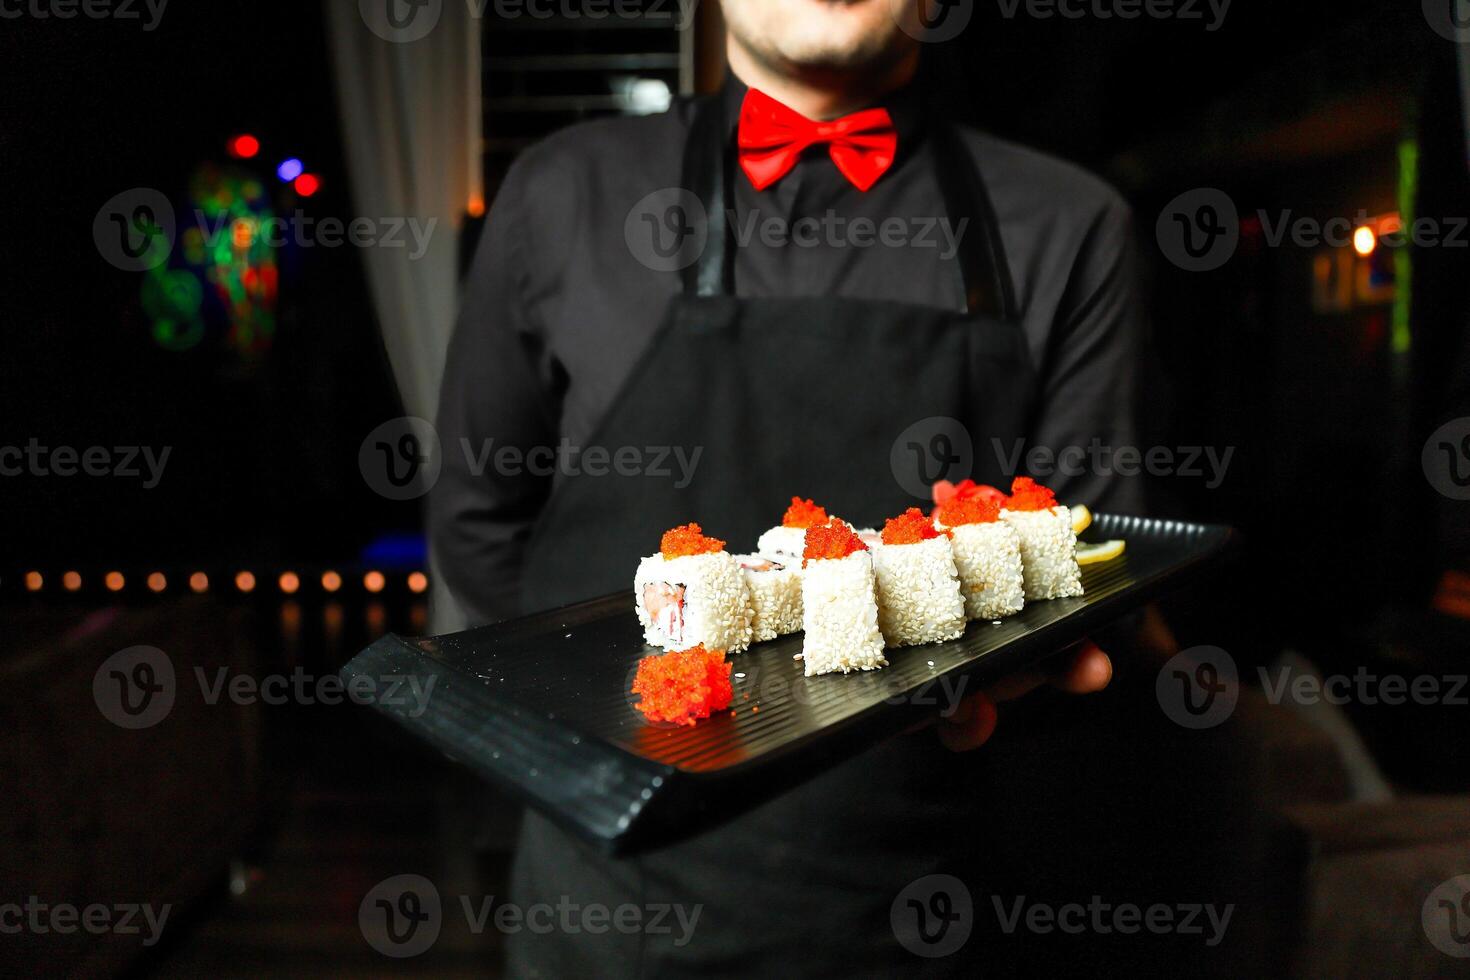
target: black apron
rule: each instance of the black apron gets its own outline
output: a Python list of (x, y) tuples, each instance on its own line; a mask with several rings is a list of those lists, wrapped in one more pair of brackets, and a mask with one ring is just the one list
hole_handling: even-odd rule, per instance
[[(543, 608), (628, 588), (639, 558), (655, 551), (665, 529), (693, 520), (738, 551), (753, 549), (758, 533), (777, 523), (793, 494), (812, 498), (850, 521), (876, 523), (920, 502), (896, 480), (890, 456), (899, 433), (919, 421), (943, 416), (963, 423), (977, 446), (1025, 437), (1037, 392), (994, 215), (980, 176), (949, 125), (931, 124), (928, 133), (949, 220), (967, 218), (957, 263), (968, 308), (955, 310), (827, 297), (739, 299), (733, 295), (732, 146), (719, 99), (697, 108), (685, 153), (683, 186), (698, 195), (710, 220), (706, 248), (683, 273), (683, 288), (589, 445), (702, 448), (694, 479), (682, 490), (670, 480), (569, 477), (556, 489), (530, 543), (522, 596), (527, 609)], [(510, 964), (515, 975), (792, 975), (859, 975), (921, 965), (941, 973), (968, 968), (965, 955), (922, 963), (897, 945), (889, 921), (889, 904), (908, 881), (935, 870), (963, 873), (954, 849), (973, 837), (974, 780), (965, 775), (983, 753), (956, 757), (925, 732), (890, 740), (780, 798), (693, 840), (635, 859), (605, 860), (534, 813), (527, 813), (512, 888), (515, 901), (700, 904), (704, 909), (694, 939), (681, 947), (664, 935), (517, 935), (509, 938)], [(975, 471), (925, 474), (999, 483), (999, 463), (977, 457)]]

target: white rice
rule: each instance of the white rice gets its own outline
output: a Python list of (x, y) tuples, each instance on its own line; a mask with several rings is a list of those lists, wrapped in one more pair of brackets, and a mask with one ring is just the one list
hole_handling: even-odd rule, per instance
[(1025, 599), (1042, 600), (1079, 596), (1083, 594), (1080, 569), (1076, 560), (1076, 539), (1069, 510), (1066, 506), (1059, 505), (1048, 510), (1036, 511), (1013, 511), (1002, 509), (1000, 518), (1018, 532), (1023, 567)]
[(890, 545), (879, 544), (872, 549), (878, 609), (878, 624), (888, 647), (902, 647), (955, 639), (962, 635), (966, 625), (964, 601), (949, 538), (942, 536), (914, 543)]
[(805, 676), (859, 670), (871, 670), (886, 666), (882, 633), (879, 628), (873, 565), (870, 551), (859, 551), (840, 559), (816, 559), (806, 564), (802, 575), (804, 643), (803, 656)]
[(952, 547), (965, 598), (967, 619), (994, 620), (1015, 614), (1023, 608), (1025, 597), (1019, 534), (1005, 522), (998, 521), (960, 525), (953, 528)]
[(784, 556), (789, 559), (796, 559), (798, 564), (804, 553), (806, 528), (776, 526), (763, 533), (758, 540), (756, 550), (760, 554), (774, 556)]
[[(800, 560), (783, 555), (769, 556), (753, 554), (736, 556), (736, 561), (740, 564), (751, 599), (754, 616), (752, 625), (754, 642), (762, 642), (802, 630), (802, 596)], [(753, 568), (748, 565), (762, 565), (768, 562), (775, 566), (770, 568)]]
[[(659, 553), (641, 560), (635, 578), (635, 607), (648, 644), (670, 650), (682, 650), (701, 644), (708, 649), (737, 653), (748, 648), (752, 640), (754, 612), (742, 569), (728, 552), (666, 558)], [(645, 605), (645, 585), (683, 586), (683, 604), (667, 606), (662, 615), (655, 617)]]

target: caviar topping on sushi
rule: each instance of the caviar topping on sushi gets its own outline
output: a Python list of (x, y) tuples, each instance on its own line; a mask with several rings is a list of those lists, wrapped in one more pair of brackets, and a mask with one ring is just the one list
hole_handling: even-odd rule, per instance
[(804, 499), (793, 496), (791, 502), (782, 519), (782, 527), (805, 529), (828, 522), (828, 515), (826, 509), (815, 504), (811, 498)]
[(1057, 506), (1055, 495), (1051, 490), (1037, 483), (1031, 478), (1022, 476), (1016, 478), (1013, 482), (1010, 496), (1006, 499), (1005, 508), (1012, 511), (1038, 511), (1049, 510)]
[(718, 553), (724, 551), (727, 542), (722, 540), (705, 536), (700, 525), (696, 522), (670, 529), (662, 536), (660, 550), (665, 560), (686, 556)]
[(842, 559), (856, 552), (869, 550), (851, 526), (837, 518), (831, 518), (825, 523), (809, 527), (806, 531), (803, 555), (804, 561), (827, 559)]
[(933, 521), (917, 508), (910, 508), (901, 515), (886, 521), (881, 534), (881, 542), (886, 545), (914, 544), (937, 537), (944, 533), (935, 528)]
[(639, 663), (632, 689), (640, 698), (637, 708), (652, 722), (692, 725), (716, 711), (728, 708), (734, 698), (731, 680), (732, 665), (726, 661), (724, 652), (709, 650), (700, 645), (688, 649), (644, 657)]
[(992, 499), (1002, 504), (1007, 496), (1001, 490), (989, 485), (977, 484), (971, 479), (966, 479), (956, 484), (943, 480), (936, 481), (931, 488), (932, 497), (936, 507), (942, 507), (955, 499)]
[(996, 522), (1000, 517), (1001, 503), (999, 499), (991, 497), (972, 496), (953, 498), (938, 508), (935, 515), (941, 524), (950, 527)]

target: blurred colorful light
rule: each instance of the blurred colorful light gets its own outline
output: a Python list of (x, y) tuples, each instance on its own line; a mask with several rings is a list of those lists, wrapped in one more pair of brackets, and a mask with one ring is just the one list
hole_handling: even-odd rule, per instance
[(115, 571), (109, 571), (105, 577), (105, 584), (108, 590), (115, 592), (120, 591), (125, 587), (125, 579), (122, 573)]
[(312, 197), (319, 189), (321, 184), (320, 179), (316, 175), (309, 173), (303, 173), (295, 179), (293, 186), (297, 194), (303, 197)]
[(407, 580), (408, 587), (412, 593), (423, 593), (428, 588), (428, 582), (427, 577), (424, 573), (416, 571), (410, 574)]
[(324, 590), (328, 592), (335, 592), (339, 590), (342, 584), (341, 576), (335, 571), (328, 570), (322, 574), (321, 583)]
[(278, 582), (280, 590), (284, 593), (289, 594), (293, 594), (300, 588), (300, 581), (298, 576), (293, 572), (288, 571), (282, 573), (279, 577)]
[(234, 156), (244, 159), (250, 159), (257, 155), (260, 149), (260, 141), (254, 136), (248, 133), (235, 136), (230, 143), (230, 151)]
[(43, 576), (37, 571), (28, 571), (25, 576), (26, 587), (28, 591), (40, 591), (44, 584)]
[(80, 590), (82, 582), (80, 574), (75, 571), (68, 571), (64, 573), (62, 578), (63, 586), (66, 590), (74, 592)]
[(1361, 226), (1354, 231), (1353, 242), (1354, 248), (1358, 255), (1365, 257), (1371, 256), (1377, 247), (1377, 236), (1373, 229), (1367, 226)]
[(235, 583), (240, 592), (247, 593), (253, 591), (256, 584), (255, 576), (250, 571), (240, 571), (235, 577)]
[(293, 157), (285, 160), (279, 164), (276, 172), (279, 179), (284, 182), (291, 182), (297, 179), (305, 171), (301, 160)]
[(366, 573), (363, 580), (364, 588), (371, 593), (377, 593), (382, 591), (387, 581), (381, 572), (375, 570)]
[(154, 592), (161, 592), (165, 590), (167, 586), (167, 579), (163, 573), (155, 571), (149, 574), (147, 578), (147, 585), (150, 590)]
[(191, 590), (196, 593), (202, 593), (208, 590), (209, 582), (207, 575), (201, 571), (197, 571), (190, 576), (189, 583)]

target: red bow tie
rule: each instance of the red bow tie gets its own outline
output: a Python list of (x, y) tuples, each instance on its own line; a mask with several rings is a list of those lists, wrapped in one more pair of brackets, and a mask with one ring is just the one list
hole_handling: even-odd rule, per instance
[(757, 190), (762, 190), (780, 179), (793, 168), (803, 150), (816, 143), (828, 143), (830, 158), (838, 170), (860, 190), (867, 191), (893, 163), (897, 144), (897, 135), (889, 112), (883, 108), (868, 109), (826, 122), (812, 121), (758, 90), (750, 89), (743, 100), (738, 127), (739, 163)]

